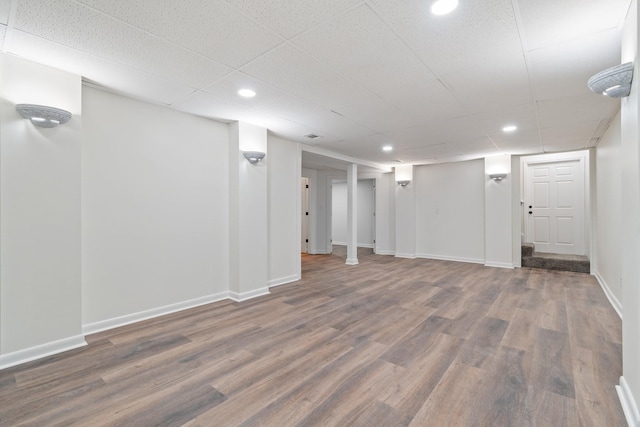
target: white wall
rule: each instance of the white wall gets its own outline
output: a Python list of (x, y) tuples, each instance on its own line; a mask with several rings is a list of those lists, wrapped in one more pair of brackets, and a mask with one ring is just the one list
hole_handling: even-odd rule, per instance
[[(0, 58), (0, 159), (0, 367), (85, 344), (81, 334), (80, 266), (80, 174), (82, 114), (80, 77), (11, 56), (2, 54)], [(34, 103), (66, 109), (74, 115), (67, 124), (49, 129), (39, 128), (21, 117), (14, 107), (19, 103)]]
[(82, 161), (82, 243), (83, 247), (82, 278), (83, 324), (94, 324), (188, 301), (205, 299), (228, 289), (229, 276), (228, 165), (228, 129), (227, 125), (111, 94), (88, 87), (83, 87), (84, 126)]
[(268, 285), (272, 286), (287, 283), (299, 279), (301, 267), (300, 244), (301, 222), (300, 214), (301, 208), (300, 178), (301, 174), (300, 163), (300, 146), (296, 143), (272, 136), (268, 136), (268, 220), (269, 226), (268, 231), (269, 249), (268, 247), (269, 265)]
[(376, 228), (376, 253), (382, 255), (395, 255), (395, 190), (396, 184), (393, 173), (385, 173), (376, 178), (376, 216), (375, 220)]
[(596, 192), (597, 196), (596, 207), (595, 248), (596, 252), (594, 270), (596, 276), (611, 293), (619, 310), (622, 297), (621, 277), (622, 239), (622, 230), (621, 226), (622, 216), (621, 208), (622, 204), (621, 196), (622, 186), (620, 167), (621, 161), (621, 132), (620, 113), (614, 119), (609, 128), (598, 144), (596, 151)]
[(633, 0), (623, 27), (622, 46), (622, 62), (634, 61), (634, 73), (631, 93), (628, 98), (621, 100), (621, 168), (622, 190), (621, 195), (622, 229), (624, 233), (622, 248), (622, 293), (623, 321), (623, 375), (621, 379), (619, 393), (629, 424), (635, 426), (640, 425), (640, 415), (637, 408), (640, 403), (640, 333), (640, 250), (640, 152), (639, 147), (640, 123), (638, 117), (640, 110), (639, 84), (640, 80), (640, 65), (638, 61), (638, 10), (637, 1)]
[[(358, 180), (357, 197), (357, 238), (359, 247), (374, 248), (374, 235), (375, 219), (374, 215), (375, 203), (375, 180), (371, 179)], [(347, 245), (347, 184), (344, 182), (335, 182), (332, 186), (332, 236), (333, 244)]]
[(484, 172), (484, 163), (481, 159), (464, 162), (429, 165), (416, 167), (414, 173), (414, 181), (411, 185), (416, 185), (416, 244), (418, 256), (422, 257), (447, 259), (474, 262), (484, 262), (485, 243), (484, 238), (484, 187), (485, 183)]

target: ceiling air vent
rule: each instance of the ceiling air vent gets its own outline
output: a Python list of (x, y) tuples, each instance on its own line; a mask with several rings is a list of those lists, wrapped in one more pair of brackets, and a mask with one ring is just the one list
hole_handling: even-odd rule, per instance
[(403, 161), (401, 160), (396, 159), (392, 161), (395, 161), (393, 162), (399, 163), (403, 163)]
[(316, 134), (312, 133), (308, 133), (310, 134), (303, 135), (306, 137), (313, 140), (319, 138), (320, 138), (320, 136)]

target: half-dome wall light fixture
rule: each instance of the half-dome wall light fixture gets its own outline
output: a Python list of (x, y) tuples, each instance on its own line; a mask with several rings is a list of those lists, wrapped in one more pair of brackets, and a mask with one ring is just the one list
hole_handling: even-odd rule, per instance
[(265, 157), (265, 153), (264, 152), (256, 151), (243, 151), (243, 156), (252, 164), (256, 164)]
[(401, 186), (401, 187), (405, 187), (411, 182), (408, 180), (400, 180), (402, 181), (397, 181), (397, 184)]
[(28, 119), (36, 126), (47, 128), (51, 128), (67, 122), (71, 119), (72, 115), (71, 113), (65, 110), (53, 107), (31, 104), (17, 104), (16, 109), (24, 118)]
[(630, 93), (634, 69), (632, 61), (623, 64), (608, 68), (592, 76), (588, 81), (588, 87), (595, 93), (600, 94), (614, 98), (620, 98), (627, 97)]
[(493, 180), (497, 182), (499, 182), (504, 179), (507, 175), (507, 173), (493, 173), (495, 174), (490, 174), (489, 177)]

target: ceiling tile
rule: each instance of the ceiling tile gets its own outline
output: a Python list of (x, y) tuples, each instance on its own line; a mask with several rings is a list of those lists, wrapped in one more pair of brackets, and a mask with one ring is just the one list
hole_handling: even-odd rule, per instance
[(503, 133), (490, 136), (494, 143), (502, 150), (506, 152), (513, 152), (513, 150), (524, 147), (530, 147), (537, 146), (541, 148), (540, 136), (540, 132), (537, 130), (519, 131), (512, 133)]
[[(251, 77), (237, 72), (207, 87), (205, 91), (221, 96), (227, 99), (263, 112), (269, 115), (273, 115), (302, 124), (320, 131), (322, 135), (341, 135), (346, 138), (374, 133), (373, 129), (368, 129), (352, 119), (333, 112), (325, 107), (311, 103), (265, 84)], [(258, 92), (254, 98), (243, 98), (237, 95), (237, 89), (245, 85)]]
[(375, 95), (335, 72), (290, 45), (283, 45), (240, 69), (242, 72), (291, 94), (324, 106), (329, 109), (333, 109), (356, 102), (361, 102), (371, 99), (376, 99)]
[(148, 0), (126, 1), (98, 0), (80, 0), (81, 2), (143, 30), (233, 68), (237, 68), (280, 44), (283, 40), (272, 32), (262, 27), (233, 7), (220, 0), (183, 0), (178, 2), (169, 0)]
[(266, 2), (262, 0), (225, 0), (229, 3), (264, 26), (289, 39), (311, 28), (360, 2), (360, 0), (327, 0), (310, 2), (306, 1), (274, 0)]
[(229, 68), (171, 44), (89, 8), (67, 0), (59, 0), (55, 4), (34, 0), (25, 0), (20, 2), (17, 10), (15, 28), (20, 30), (93, 55), (129, 66), (136, 69), (165, 78), (196, 88), (203, 86), (230, 72)]
[(600, 123), (600, 119), (593, 121), (587, 121), (570, 125), (557, 126), (550, 128), (545, 128), (541, 129), (542, 139), (542, 143), (546, 145), (555, 145), (578, 140), (582, 140), (585, 147), (594, 134)]
[(585, 149), (589, 146), (589, 142), (582, 139), (572, 140), (559, 144), (544, 144), (544, 152), (563, 152), (577, 150)]
[(0, 0), (0, 24), (8, 24), (9, 14), (10, 14), (11, 0)]
[(519, 9), (527, 48), (533, 50), (593, 34), (618, 27), (626, 13), (629, 5), (629, 0), (565, 0), (561, 1), (553, 0), (542, 0), (530, 1), (516, 0)]
[(192, 88), (169, 80), (136, 70), (118, 63), (99, 58), (13, 29), (5, 45), (5, 50), (36, 62), (83, 76), (107, 88), (138, 98), (161, 104), (169, 104), (193, 92)]
[(517, 126), (519, 132), (538, 129), (538, 122), (536, 112), (536, 107), (534, 103), (528, 103), (477, 114), (473, 116), (477, 121), (482, 123), (483, 128), (488, 135), (499, 135), (503, 134), (502, 128), (508, 125), (513, 125)]
[(370, 2), (383, 19), (391, 24), (394, 30), (422, 59), (438, 76), (448, 74), (464, 69), (478, 66), (488, 62), (497, 62), (522, 52), (520, 39), (511, 0), (490, 0), (461, 2), (458, 8), (451, 14), (439, 17), (429, 13), (429, 2), (422, 0), (371, 0)]
[(573, 97), (558, 98), (540, 101), (537, 104), (541, 128), (547, 128), (578, 123), (586, 121), (593, 121), (612, 115), (612, 107), (614, 112), (620, 107), (620, 101), (608, 97), (602, 96), (590, 92), (586, 94)]
[(518, 55), (499, 63), (488, 63), (469, 69), (465, 69), (449, 75), (442, 77), (445, 82), (453, 91), (469, 113), (478, 113), (489, 110), (501, 109), (505, 107), (514, 106), (533, 102), (528, 72), (522, 55)]
[(458, 143), (471, 140), (485, 136), (482, 123), (477, 117), (471, 116), (465, 116), (437, 122), (430, 122), (409, 128), (401, 129), (385, 133), (392, 141), (396, 141), (400, 146), (409, 147), (433, 145), (447, 143)]
[(415, 118), (398, 109), (379, 100), (371, 100), (373, 101), (355, 103), (343, 106), (334, 110), (338, 113), (364, 126), (377, 132), (384, 132), (409, 127), (415, 125)]
[(529, 67), (534, 88), (536, 100), (542, 100), (583, 95), (591, 93), (587, 86), (588, 79), (594, 74), (609, 67), (620, 64), (620, 51), (621, 35), (620, 30), (615, 29), (601, 33), (584, 37), (560, 44), (556, 44), (530, 52), (529, 57), (530, 62)]
[(334, 20), (313, 29), (296, 39), (293, 43), (315, 58), (351, 78), (374, 93), (394, 104), (404, 97), (427, 92), (426, 84), (435, 78), (419, 59), (366, 4), (345, 14)]

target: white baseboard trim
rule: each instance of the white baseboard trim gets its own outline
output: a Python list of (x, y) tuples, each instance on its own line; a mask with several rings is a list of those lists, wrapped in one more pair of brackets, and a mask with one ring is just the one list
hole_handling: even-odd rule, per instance
[(460, 262), (480, 264), (484, 264), (486, 262), (482, 259), (471, 258), (463, 257), (451, 256), (447, 256), (432, 254), (417, 254), (417, 258), (429, 259), (449, 261)]
[(501, 268), (510, 269), (514, 269), (514, 267), (513, 263), (492, 262), (491, 262), (486, 262), (483, 264), (487, 267)]
[(610, 303), (621, 319), (623, 318), (622, 306), (611, 290), (604, 278), (600, 274), (598, 271), (595, 271), (593, 275), (595, 276)]
[(615, 387), (627, 422), (630, 427), (640, 427), (640, 415), (637, 404), (634, 399), (632, 394), (624, 377), (620, 377), (620, 385)]
[(300, 274), (294, 274), (296, 275), (291, 275), (286, 277), (269, 280), (267, 284), (269, 288), (278, 286), (286, 284), (300, 280), (301, 278)]
[[(357, 247), (362, 248), (374, 248), (374, 244), (363, 243), (359, 243), (358, 242)], [(335, 240), (332, 244), (335, 246), (346, 246), (348, 245), (347, 242), (335, 242)]]
[(332, 252), (328, 252), (325, 250), (309, 250), (308, 253), (310, 255), (320, 254), (323, 255), (329, 254)]
[(395, 251), (391, 251), (383, 250), (376, 249), (376, 254), (379, 255), (389, 255), (393, 256), (395, 255)]
[(3, 355), (0, 355), (0, 370), (49, 356), (81, 347), (86, 346), (87, 344), (82, 335), (78, 335), (21, 350)]
[(238, 293), (229, 291), (229, 299), (237, 302), (241, 302), (249, 300), (258, 297), (270, 294), (268, 287), (265, 287), (242, 293)]
[(229, 292), (222, 292), (190, 300), (151, 309), (143, 311), (83, 325), (82, 330), (84, 335), (87, 335), (123, 326), (145, 320), (192, 308), (226, 299), (230, 297)]
[(346, 261), (346, 265), (358, 265), (359, 263), (360, 262), (356, 259), (347, 259)]
[(412, 259), (416, 259), (416, 255), (415, 254), (411, 254), (397, 253), (396, 251), (395, 256), (395, 257), (400, 258)]

